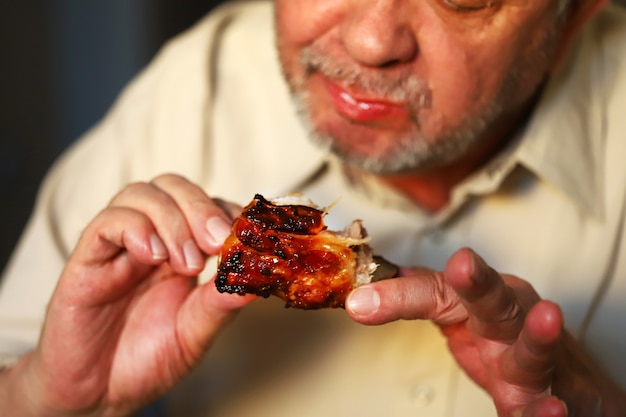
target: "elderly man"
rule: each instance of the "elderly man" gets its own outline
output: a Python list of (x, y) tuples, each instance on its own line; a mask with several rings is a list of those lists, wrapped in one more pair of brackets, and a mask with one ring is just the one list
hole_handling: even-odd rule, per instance
[[(125, 92), (107, 117), (59, 161), (45, 182), (32, 219), (8, 269), (0, 298), (0, 350), (8, 364), (0, 376), (0, 409), (15, 416), (127, 415), (168, 392), (167, 403), (175, 415), (236, 416), (487, 416), (619, 416), (626, 410), (625, 312), (626, 271), (624, 219), (626, 215), (624, 116), (626, 15), (602, 0), (457, 0), (278, 0), (269, 2), (233, 3), (219, 10), (168, 46)], [(214, 268), (204, 262), (218, 253), (239, 208), (257, 192), (273, 197), (291, 191), (302, 191), (321, 205), (340, 199), (327, 218), (332, 228), (358, 217), (364, 220), (376, 251), (403, 267), (398, 278), (359, 287), (348, 296), (345, 314), (337, 310), (309, 312), (287, 310), (271, 301), (218, 293), (210, 281)]]

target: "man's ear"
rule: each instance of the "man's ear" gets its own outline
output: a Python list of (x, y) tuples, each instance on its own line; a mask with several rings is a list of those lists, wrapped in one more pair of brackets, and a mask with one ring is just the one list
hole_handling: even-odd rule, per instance
[(561, 36), (560, 42), (555, 55), (555, 59), (552, 68), (552, 72), (556, 72), (560, 68), (566, 57), (575, 38), (587, 22), (608, 4), (611, 0), (571, 0), (573, 3), (566, 12), (567, 14)]

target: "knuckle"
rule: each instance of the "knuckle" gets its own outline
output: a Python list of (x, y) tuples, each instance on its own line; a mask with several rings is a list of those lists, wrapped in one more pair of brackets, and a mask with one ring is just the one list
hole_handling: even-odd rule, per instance
[(151, 187), (150, 183), (144, 182), (133, 182), (126, 185), (126, 187), (120, 192), (123, 194), (135, 194), (140, 193), (147, 188)]
[(144, 182), (135, 182), (129, 184), (119, 193), (114, 197), (109, 205), (111, 207), (123, 207), (132, 208), (139, 211), (146, 212), (150, 212), (151, 207), (158, 207), (162, 210), (171, 208), (174, 202), (171, 196), (153, 184)]
[(171, 173), (165, 173), (157, 176), (151, 180), (151, 184), (152, 183), (156, 185), (164, 184), (176, 184), (181, 182), (184, 181), (184, 178), (177, 174)]
[(115, 203), (122, 201), (133, 201), (150, 190), (152, 188), (150, 184), (145, 182), (133, 182), (128, 184), (120, 191), (115, 195), (111, 201), (111, 205), (115, 205)]
[(511, 303), (511, 300), (502, 300), (502, 305), (499, 311), (500, 315), (494, 316), (494, 321), (503, 322), (512, 322), (516, 321), (520, 318), (525, 316), (519, 304), (513, 299)]
[(431, 295), (435, 308), (433, 312), (433, 319), (444, 320), (449, 317), (455, 316), (459, 305), (459, 300), (457, 295), (446, 281), (442, 278), (433, 278), (434, 284), (432, 287), (432, 293)]
[(424, 276), (389, 280), (389, 283), (395, 283), (394, 288), (387, 293), (391, 296), (389, 302), (402, 319), (432, 319), (438, 322), (445, 322), (454, 317), (458, 316), (459, 299), (451, 288), (440, 275), (434, 273)]

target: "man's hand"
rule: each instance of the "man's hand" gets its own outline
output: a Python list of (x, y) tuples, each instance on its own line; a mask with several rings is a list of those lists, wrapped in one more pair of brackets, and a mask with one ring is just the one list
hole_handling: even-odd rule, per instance
[(62, 275), (48, 308), (46, 320), (38, 348), (3, 377), (5, 382), (11, 382), (14, 415), (61, 416), (99, 415), (122, 416), (148, 403), (167, 391), (183, 378), (199, 361), (217, 333), (252, 297), (219, 294), (213, 284), (197, 285), (197, 275), (204, 269), (205, 255), (217, 255), (237, 208), (208, 197), (196, 186), (177, 176), (167, 175), (148, 183), (132, 184), (121, 192), (85, 229)]
[(353, 319), (364, 324), (381, 324), (400, 319), (431, 319), (440, 327), (448, 342), (449, 349), (465, 372), (491, 395), (500, 417), (619, 416), (626, 408), (626, 396), (593, 362), (578, 343), (563, 328), (563, 318), (560, 308), (552, 302), (542, 300), (527, 282), (509, 275), (499, 274), (469, 249), (462, 249), (452, 256), (443, 272), (414, 268), (402, 268), (401, 277), (360, 287), (351, 293), (346, 302), (346, 309)]

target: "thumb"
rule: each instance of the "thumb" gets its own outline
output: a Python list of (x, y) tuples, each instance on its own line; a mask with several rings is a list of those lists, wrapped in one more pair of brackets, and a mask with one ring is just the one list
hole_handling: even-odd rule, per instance
[(441, 324), (455, 322), (466, 317), (465, 310), (459, 302), (458, 296), (445, 281), (442, 274), (423, 268), (401, 268), (399, 277), (364, 285), (353, 290), (346, 299), (345, 308), (350, 317), (355, 321), (365, 324), (382, 324), (401, 319), (431, 319)]
[(222, 328), (232, 320), (241, 309), (257, 298), (253, 295), (245, 295), (221, 293), (216, 289), (214, 278), (204, 284), (197, 286), (190, 295), (181, 309), (179, 317), (179, 334), (181, 338), (181, 342), (186, 350), (190, 363), (197, 363)]
[(513, 417), (567, 417), (568, 413), (566, 404), (555, 396), (548, 396), (535, 401), (514, 412)]

